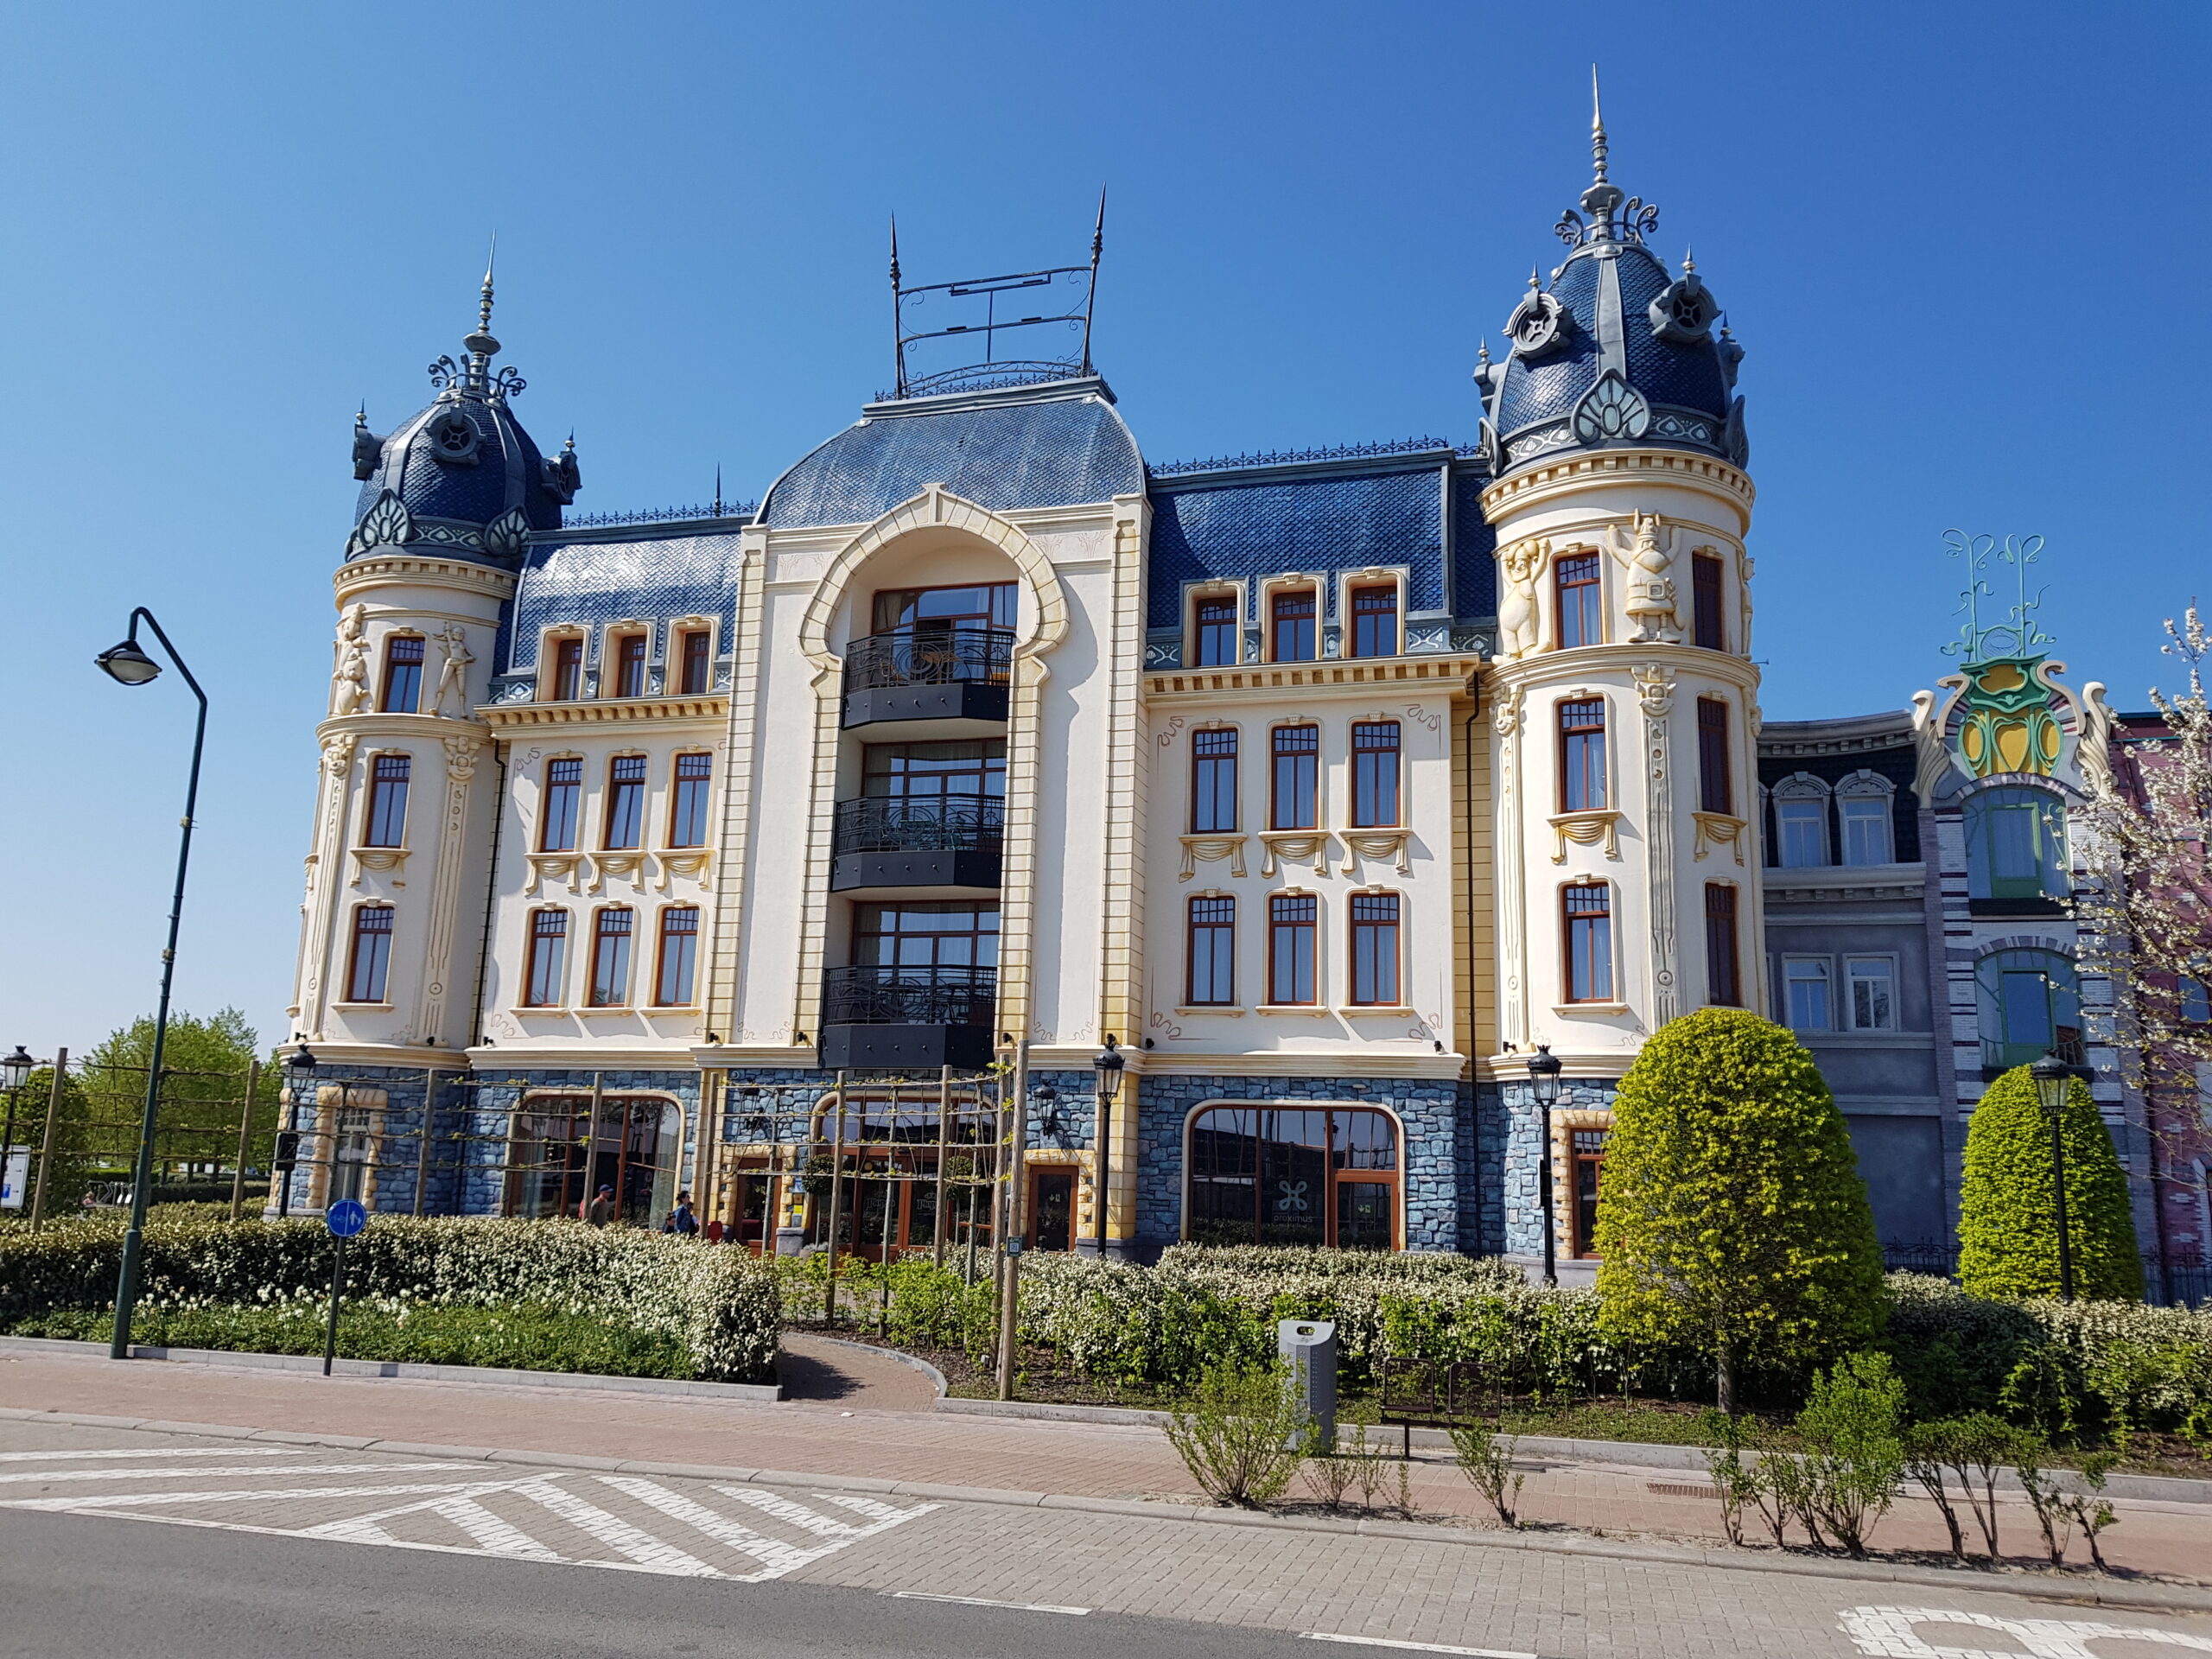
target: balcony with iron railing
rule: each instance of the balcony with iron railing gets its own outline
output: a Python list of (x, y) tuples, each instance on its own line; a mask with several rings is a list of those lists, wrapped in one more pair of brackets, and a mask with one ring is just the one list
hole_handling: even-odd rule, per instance
[(976, 795), (928, 798), (864, 798), (837, 804), (833, 830), (832, 891), (925, 889), (964, 889), (996, 892), (1001, 884), (1004, 803), (999, 798)]
[(944, 1066), (973, 1070), (991, 1064), (997, 977), (995, 968), (867, 965), (829, 969), (825, 974), (821, 1013), (820, 1064), (827, 1068), (887, 1070)]
[[(966, 722), (980, 728), (1001, 725), (1007, 721), (1015, 634), (1007, 628), (899, 628), (853, 640), (845, 653), (842, 724), (847, 728), (921, 722)], [(932, 735), (960, 736), (953, 728), (930, 728)], [(872, 739), (891, 734), (871, 731)]]

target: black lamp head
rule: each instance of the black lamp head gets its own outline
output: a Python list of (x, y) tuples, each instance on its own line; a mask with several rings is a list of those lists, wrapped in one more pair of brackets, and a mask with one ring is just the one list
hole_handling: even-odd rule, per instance
[(1541, 1045), (1525, 1062), (1537, 1103), (1548, 1107), (1557, 1101), (1564, 1064), (1551, 1052), (1548, 1045)]
[(95, 664), (119, 683), (134, 686), (148, 683), (162, 672), (161, 665), (145, 653), (133, 639), (127, 639), (95, 657)]
[(13, 1052), (0, 1059), (0, 1086), (10, 1090), (24, 1087), (36, 1063), (20, 1043)]

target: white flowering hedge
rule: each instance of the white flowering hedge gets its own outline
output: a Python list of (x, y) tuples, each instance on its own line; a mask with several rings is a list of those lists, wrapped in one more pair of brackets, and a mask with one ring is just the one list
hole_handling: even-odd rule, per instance
[[(702, 1380), (752, 1382), (772, 1381), (782, 1309), (775, 1278), (747, 1252), (650, 1231), (521, 1219), (378, 1217), (347, 1246), (348, 1294), (405, 1302), (493, 1306), (524, 1301), (668, 1335), (683, 1343)], [(159, 1306), (185, 1308), (276, 1302), (327, 1291), (332, 1241), (319, 1220), (270, 1223), (156, 1219), (145, 1230), (141, 1294)], [(89, 1221), (31, 1231), (0, 1230), (0, 1329), (48, 1311), (111, 1306), (124, 1232), (118, 1222)]]

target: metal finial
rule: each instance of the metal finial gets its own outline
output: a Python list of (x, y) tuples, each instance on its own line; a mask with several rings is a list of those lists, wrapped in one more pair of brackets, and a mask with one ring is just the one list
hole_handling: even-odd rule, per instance
[(894, 213), (890, 218), (890, 253), (889, 277), (895, 292), (900, 284), (900, 271), (896, 231), (896, 219)]
[(1103, 249), (1103, 234), (1106, 198), (1106, 187), (1102, 185), (1096, 222), (1091, 248), (1091, 260), (1095, 267), (1100, 257)]
[(356, 420), (357, 427), (365, 429), (367, 425), (365, 413), (365, 402), (364, 398), (357, 409)]
[(1528, 285), (1531, 292), (1541, 289), (1540, 267), (1533, 265)]
[(490, 321), (493, 308), (493, 273), (496, 257), (496, 232), (493, 232), (487, 257), (487, 264), (480, 293), (480, 331), (488, 334)]
[(1694, 273), (1695, 270), (1694, 251), (1686, 243), (1686, 249), (1681, 268), (1685, 274)]
[(722, 486), (721, 469), (718, 464), (715, 472), (713, 507), (713, 516), (718, 518), (723, 515)]
[(1478, 346), (1478, 365), (1486, 369), (1491, 361), (1487, 347), (1486, 336)]
[(1592, 70), (1592, 143), (1595, 182), (1604, 183), (1607, 181), (1607, 137), (1603, 122), (1599, 97), (1599, 73), (1597, 66), (1593, 63)]

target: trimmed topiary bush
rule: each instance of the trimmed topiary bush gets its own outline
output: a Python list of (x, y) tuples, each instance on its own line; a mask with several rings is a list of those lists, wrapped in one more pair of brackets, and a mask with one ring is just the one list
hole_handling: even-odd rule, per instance
[[(1989, 1084), (1971, 1118), (1966, 1149), (1960, 1226), (1961, 1285), (1977, 1296), (2012, 1299), (2059, 1295), (2061, 1290), (2050, 1134), (2028, 1067), (2015, 1067)], [(2075, 1294), (2084, 1300), (2141, 1300), (2144, 1278), (2131, 1210), (2128, 1181), (2088, 1089), (2079, 1079), (2070, 1082), (2061, 1123)]]
[(1621, 1083), (1600, 1181), (1596, 1240), (1600, 1330), (1621, 1345), (1684, 1344), (1713, 1356), (1721, 1408), (1732, 1411), (1740, 1368), (1799, 1370), (1866, 1344), (1880, 1332), (1886, 1308), (1880, 1244), (1846, 1124), (1809, 1053), (1787, 1030), (1746, 1011), (1710, 1008), (1671, 1022), (1652, 1036)]

